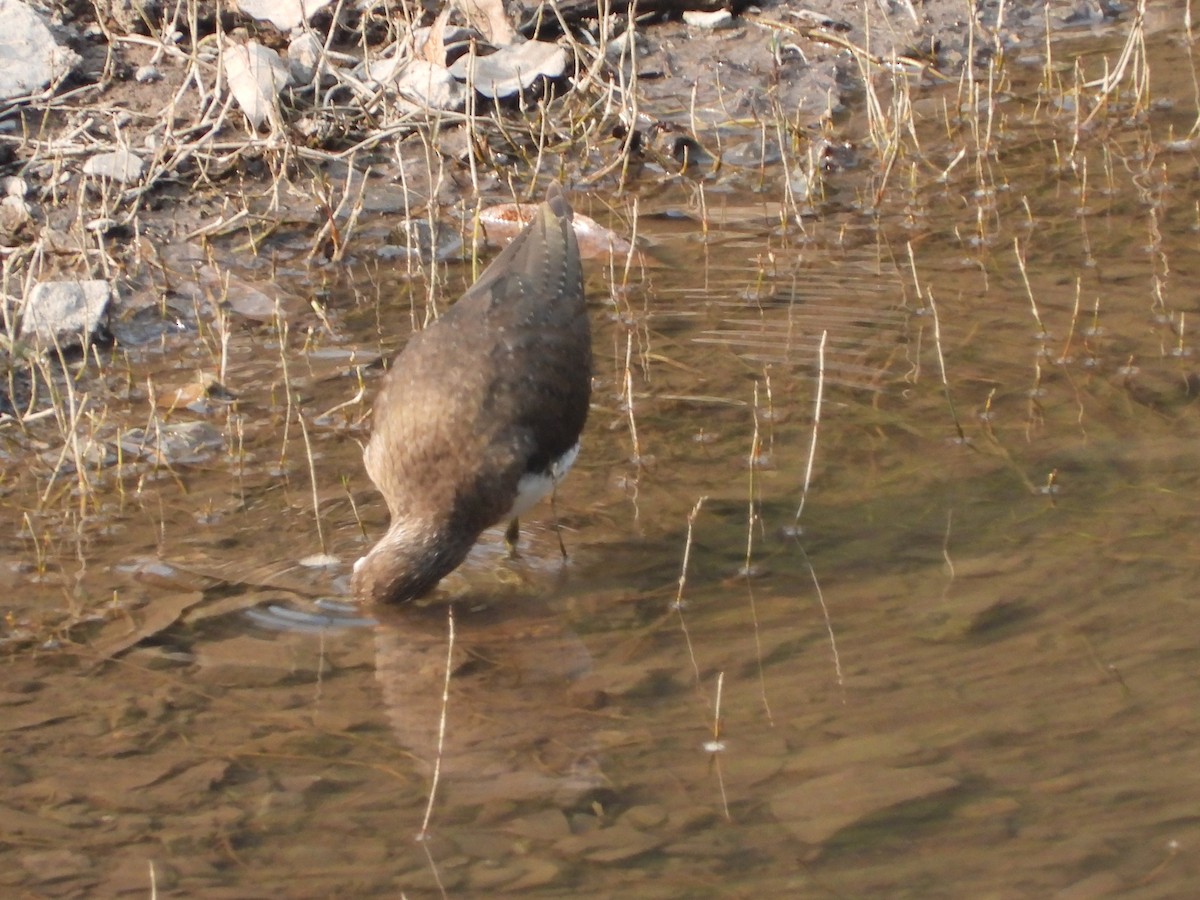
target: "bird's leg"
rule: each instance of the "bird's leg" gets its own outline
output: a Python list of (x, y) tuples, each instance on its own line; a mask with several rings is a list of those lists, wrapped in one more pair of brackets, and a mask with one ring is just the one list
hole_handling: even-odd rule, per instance
[(519, 519), (515, 516), (510, 522), (505, 532), (504, 538), (510, 559), (514, 559), (519, 557), (517, 546), (519, 539)]
[(556, 485), (550, 495), (550, 501), (552, 517), (554, 524), (555, 533), (559, 543), (562, 559), (566, 560), (568, 556), (563, 539), (561, 526), (557, 516), (557, 512), (555, 500), (556, 496)]

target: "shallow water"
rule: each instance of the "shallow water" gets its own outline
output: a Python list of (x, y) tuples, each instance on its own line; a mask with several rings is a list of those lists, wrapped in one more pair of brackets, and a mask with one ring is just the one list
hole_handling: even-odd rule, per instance
[[(931, 87), (915, 97), (925, 156), (901, 161), (876, 207), (874, 166), (829, 174), (819, 217), (781, 221), (778, 193), (748, 190), (758, 173), (724, 172), (696, 188), (645, 186), (637, 210), (648, 264), (616, 282), (592, 266), (598, 381), (583, 454), (556, 500), (570, 562), (561, 563), (548, 507), (529, 517), (522, 559), (507, 561), (493, 533), (429, 604), (323, 630), (272, 627), (246, 610), (313, 610), (316, 598), (344, 595), (349, 564), (384, 527), (386, 512), (361, 471), (362, 412), (357, 365), (394, 351), (425, 308), (425, 282), (364, 256), (341, 278), (278, 250), (272, 263), (225, 251), (216, 268), (288, 300), (288, 331), (234, 315), (223, 384), (238, 400), (153, 415), (149, 401), (220, 367), (219, 329), (204, 319), (128, 353), (87, 388), (96, 442), (121, 458), (51, 480), (46, 473), (62, 451), (48, 425), (5, 448), (12, 461), (41, 442), (49, 462), (8, 466), (6, 499), (25, 524), (5, 545), (14, 590), (0, 732), (6, 791), (0, 802), (0, 886), (26, 895), (335, 896), (948, 896), (1186, 897), (1198, 871), (1195, 594), (1198, 472), (1191, 286), (1197, 248), (1194, 147), (1166, 145), (1196, 119), (1189, 58), (1173, 40), (1157, 40), (1153, 112), (1127, 123), (1114, 113), (1070, 151), (1070, 117), (1037, 103), (1040, 68), (1017, 68), (997, 105), (996, 155), (966, 158), (937, 183), (964, 140), (941, 123), (956, 94)], [(170, 464), (133, 452), (164, 425), (206, 421), (222, 439)], [(55, 640), (14, 640), (63, 605), (97, 620)], [(576, 206), (621, 230), (629, 213), (582, 194)], [(171, 256), (179, 280), (207, 261)], [(323, 569), (300, 561), (324, 551), (342, 562)], [(325, 321), (306, 305), (316, 283)], [(445, 293), (470, 276), (452, 266)]]

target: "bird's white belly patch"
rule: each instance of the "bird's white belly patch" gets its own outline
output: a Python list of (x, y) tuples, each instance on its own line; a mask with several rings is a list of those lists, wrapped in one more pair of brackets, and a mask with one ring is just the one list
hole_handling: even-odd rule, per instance
[(564, 478), (578, 456), (580, 445), (578, 441), (574, 446), (553, 463), (549, 473), (526, 474), (519, 480), (517, 497), (506, 519), (512, 519), (523, 515), (531, 509), (542, 499), (552, 492), (556, 484)]

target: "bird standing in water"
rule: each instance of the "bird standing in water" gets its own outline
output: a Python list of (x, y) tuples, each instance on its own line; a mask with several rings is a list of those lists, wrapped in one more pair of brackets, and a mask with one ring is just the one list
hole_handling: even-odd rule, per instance
[(528, 226), (491, 263), (476, 282), (445, 314), (410, 339), (384, 380), (374, 406), (372, 435), (364, 454), (366, 470), (387, 503), (392, 518), (387, 533), (353, 568), (352, 591), (362, 601), (401, 602), (422, 596), (461, 563), (483, 530), (510, 520), (509, 538), (516, 540), (516, 518), (551, 491), (576, 458), (590, 400), (592, 356), (579, 250), (572, 224), (572, 211), (557, 182), (552, 184)]

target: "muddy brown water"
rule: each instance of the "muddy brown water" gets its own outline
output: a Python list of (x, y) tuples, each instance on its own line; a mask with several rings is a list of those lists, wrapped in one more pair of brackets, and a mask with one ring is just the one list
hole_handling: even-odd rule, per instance
[[(247, 611), (314, 610), (317, 598), (344, 596), (349, 564), (384, 527), (386, 513), (360, 468), (361, 404), (330, 411), (356, 395), (359, 363), (396, 350), (425, 304), (425, 283), (364, 255), (340, 277), (309, 269), (283, 245), (270, 263), (230, 251), (218, 263), (241, 283), (325, 303), (328, 326), (297, 303), (287, 332), (241, 318), (231, 324), (225, 384), (238, 400), (153, 415), (149, 395), (189, 385), (221, 364), (214, 324), (129, 350), (87, 385), (95, 442), (118, 457), (52, 480), (45, 473), (62, 452), (49, 428), (8, 441), (5, 504), (22, 523), (6, 540), (10, 646), (0, 696), (0, 883), (8, 896), (418, 896), (1184, 897), (1200, 882), (1197, 602), (1198, 438), (1194, 328), (1197, 240), (1196, 148), (1173, 143), (1196, 119), (1191, 60), (1172, 38), (1154, 44), (1156, 108), (1146, 117), (1109, 117), (1070, 153), (1068, 117), (1036, 103), (1039, 68), (1019, 68), (998, 106), (997, 155), (968, 158), (944, 181), (912, 179), (904, 200), (865, 210), (879, 184), (873, 166), (830, 175), (821, 215), (781, 226), (776, 193), (748, 189), (761, 174), (726, 173), (698, 188), (643, 188), (638, 228), (653, 263), (620, 290), (592, 266), (598, 380), (583, 456), (556, 499), (570, 562), (561, 564), (548, 508), (529, 518), (523, 558), (509, 562), (492, 534), (426, 607), (380, 612), (376, 621), (309, 630)], [(220, 440), (158, 463), (127, 448), (167, 425), (207, 422)], [(957, 153), (937, 125), (954, 93), (917, 94), (927, 169), (946, 167)], [(16, 636), (65, 606), (97, 621), (31, 643)], [(622, 228), (600, 197), (577, 196), (579, 208)], [(819, 384), (823, 387), (811, 480), (804, 492)], [(300, 565), (324, 549), (340, 566)], [(470, 276), (451, 266), (444, 291)]]

